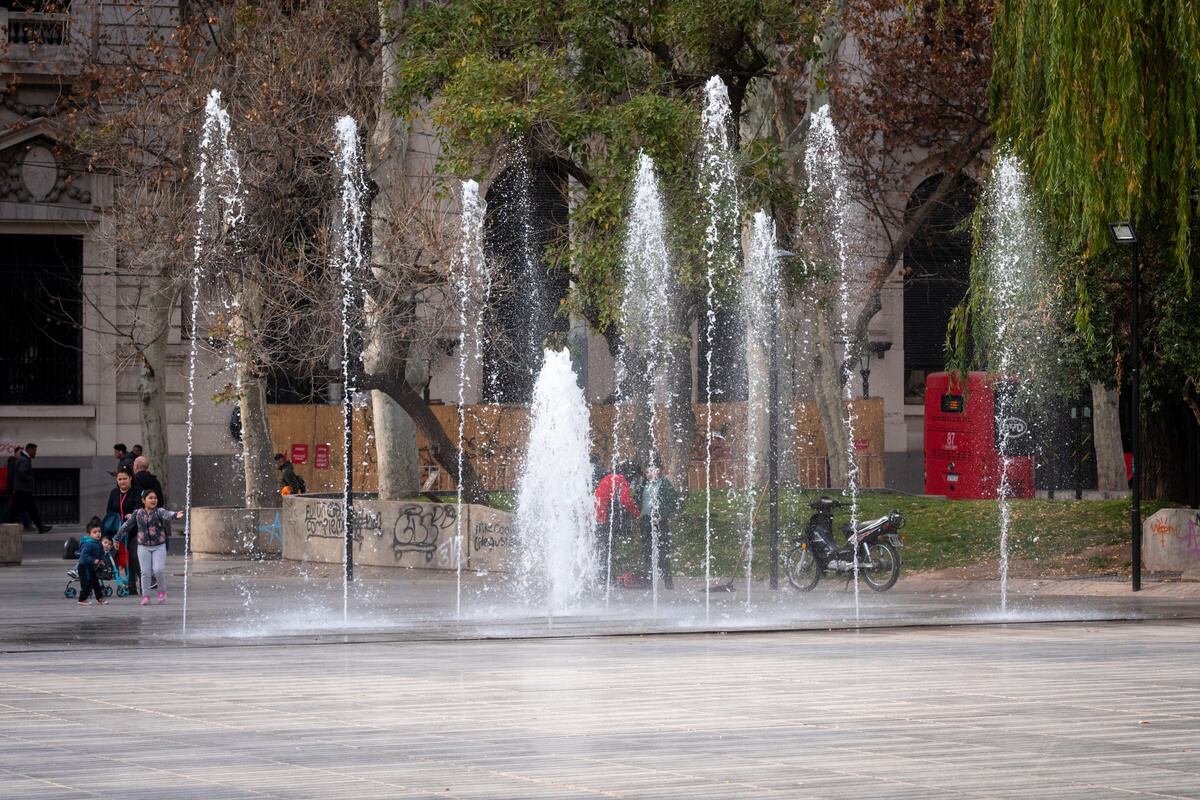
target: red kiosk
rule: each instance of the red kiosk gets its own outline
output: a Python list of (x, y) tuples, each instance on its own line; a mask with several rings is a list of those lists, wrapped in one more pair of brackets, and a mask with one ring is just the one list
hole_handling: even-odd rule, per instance
[(1003, 443), (1009, 456), (1008, 480), (1009, 488), (1008, 496), (1014, 498), (1033, 498), (1035, 490), (1032, 438), (1027, 420), (1012, 412), (1007, 420), (998, 420), (996, 413), (996, 393), (1015, 392), (1016, 382), (998, 379), (992, 374), (981, 372), (969, 372), (965, 387), (958, 375), (943, 372), (928, 375), (925, 392), (924, 441), (925, 463), (925, 493), (957, 499), (994, 499), (998, 497), (1002, 462), (1001, 447)]

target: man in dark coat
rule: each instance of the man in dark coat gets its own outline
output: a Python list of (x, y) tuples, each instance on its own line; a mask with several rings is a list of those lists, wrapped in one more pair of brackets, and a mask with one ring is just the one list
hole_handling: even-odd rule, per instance
[(133, 460), (133, 484), (136, 495), (139, 499), (144, 491), (151, 489), (155, 491), (159, 499), (159, 507), (167, 507), (163, 488), (157, 477), (149, 471), (149, 460), (144, 456), (139, 456)]
[[(127, 467), (132, 470), (134, 467), (135, 456), (130, 454), (125, 444), (118, 443), (113, 446), (114, 456), (118, 460), (117, 470), (123, 467)], [(115, 477), (116, 471), (108, 473)]]
[(28, 514), (39, 533), (45, 533), (51, 530), (53, 526), (43, 525), (34, 500), (35, 479), (32, 459), (37, 455), (37, 444), (29, 443), (18, 455), (14, 467), (14, 473), (10, 478), (12, 485), (12, 506), (10, 510), (13, 518), (18, 519), (23, 511)]

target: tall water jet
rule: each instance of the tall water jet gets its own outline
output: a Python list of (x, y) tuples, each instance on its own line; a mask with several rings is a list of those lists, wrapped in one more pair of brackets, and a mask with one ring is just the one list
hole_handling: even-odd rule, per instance
[(714, 436), (712, 409), (715, 340), (719, 292), (726, 288), (736, 270), (736, 242), (739, 219), (739, 203), (733, 154), (730, 138), (733, 122), (728, 90), (720, 77), (713, 75), (705, 85), (702, 115), (702, 143), (701, 182), (708, 218), (705, 233), (705, 423), (704, 519), (705, 541), (704, 563), (705, 571), (705, 619), (709, 619), (711, 570), (712, 506), (712, 456)]
[(517, 490), (516, 526), (519, 538), (517, 581), (526, 597), (542, 597), (548, 617), (574, 610), (598, 581), (599, 563), (594, 532), (595, 511), (591, 480), (589, 411), (567, 351), (546, 351), (533, 391), (528, 441)]
[[(850, 200), (847, 180), (842, 167), (842, 158), (838, 137), (829, 106), (825, 105), (812, 114), (805, 154), (805, 165), (809, 183), (809, 192), (826, 197), (837, 271), (838, 337), (842, 346), (840, 379), (845, 406), (844, 418), (846, 442), (845, 451), (847, 462), (846, 493), (849, 498), (851, 528), (858, 527), (858, 512), (859, 469), (854, 445), (856, 421), (852, 403), (854, 389), (849, 355), (853, 346), (853, 333), (850, 320), (852, 309), (852, 284), (856, 278), (850, 254)], [(858, 551), (854, 548), (853, 575), (856, 621), (859, 617)]]
[(212, 191), (217, 193), (216, 203), (221, 215), (220, 220), (227, 233), (232, 232), (242, 220), (244, 215), (239, 164), (231, 143), (231, 125), (229, 115), (222, 106), (220, 92), (214, 88), (207, 97), (199, 144), (199, 161), (197, 172), (196, 224), (190, 282), (191, 296), (190, 300), (191, 322), (187, 385), (186, 437), (187, 447), (185, 484), (184, 567), (182, 618), (182, 635), (187, 633), (188, 588), (190, 575), (190, 545), (193, 468), (195, 382), (200, 332), (199, 327), (200, 297), (205, 275), (205, 248), (215, 226), (209, 218), (213, 204)]
[(748, 330), (744, 345), (747, 367), (748, 385), (744, 466), (745, 477), (744, 544), (746, 555), (746, 606), (751, 602), (755, 513), (759, 493), (758, 488), (764, 463), (764, 447), (767, 443), (767, 421), (769, 411), (769, 357), (780, 313), (781, 285), (774, 222), (762, 209), (753, 218), (751, 239), (740, 290), (742, 317), (747, 320)]
[[(671, 362), (669, 338), (673, 323), (673, 276), (668, 244), (665, 210), (652, 160), (642, 152), (639, 156), (622, 263), (625, 280), (621, 308), (621, 334), (616, 363), (616, 381), (618, 396), (623, 404), (634, 404), (640, 413), (635, 413), (631, 430), (626, 430), (619, 407), (614, 419), (613, 469), (623, 441), (629, 441), (631, 452), (643, 461), (660, 458), (664, 445), (659, 427), (659, 407), (667, 401)], [(649, 522), (650, 554), (649, 577), (653, 604), (657, 605), (659, 570), (659, 533), (657, 516), (651, 513)], [(610, 511), (610, 535), (614, 516)], [(607, 558), (611, 561), (611, 543)]]
[(366, 261), (364, 240), (366, 187), (363, 175), (363, 160), (356, 122), (351, 116), (343, 116), (335, 122), (336, 146), (334, 154), (340, 175), (341, 194), (337, 230), (340, 245), (338, 261), (341, 308), (341, 346), (343, 429), (343, 621), (347, 621), (351, 560), (353, 513), (351, 493), (352, 472), (353, 404), (354, 385), (351, 352), (353, 335), (359, 328), (357, 313), (364, 305), (360, 283)]
[(485, 208), (477, 182), (468, 179), (461, 184), (461, 236), (459, 249), (453, 265), (453, 282), (457, 295), (459, 313), (458, 404), (456, 499), (459, 509), (456, 515), (455, 569), (456, 575), (456, 618), (461, 617), (461, 592), (463, 537), (463, 473), (466, 412), (466, 392), (472, 365), (478, 366), (482, 347), (483, 318), (490, 281), (484, 253), (484, 230)]
[[(998, 491), (1000, 611), (1007, 612), (1007, 586), (1011, 516), (1013, 450), (1018, 432), (1010, 423), (1022, 406), (1030, 406), (1038, 394), (1039, 364), (1045, 357), (1046, 340), (1043, 308), (1047, 301), (1046, 254), (1044, 241), (1022, 163), (1014, 155), (1006, 154), (997, 159), (984, 200), (985, 215), (981, 240), (982, 249), (977, 269), (981, 268), (985, 293), (978, 307), (981, 317), (975, 328), (982, 332), (977, 345), (986, 349), (989, 365), (996, 378), (995, 416), (999, 434), (1000, 468)], [(1021, 426), (1019, 433), (1025, 435), (1025, 426)]]

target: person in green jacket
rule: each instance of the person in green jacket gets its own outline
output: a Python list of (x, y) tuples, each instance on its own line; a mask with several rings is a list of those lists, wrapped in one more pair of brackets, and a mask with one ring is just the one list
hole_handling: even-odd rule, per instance
[(280, 473), (280, 479), (281, 491), (286, 488), (285, 494), (301, 494), (305, 492), (306, 488), (303, 481), (296, 473), (292, 462), (285, 457), (283, 453), (276, 453), (274, 457), (275, 461), (275, 467)]
[(672, 591), (673, 584), (670, 555), (671, 547), (670, 522), (679, 505), (679, 494), (663, 473), (656, 458), (645, 471), (645, 481), (641, 495), (641, 524), (643, 531), (643, 547), (642, 558), (644, 574), (648, 580), (652, 577), (653, 540), (656, 532), (658, 541), (658, 566), (665, 588)]

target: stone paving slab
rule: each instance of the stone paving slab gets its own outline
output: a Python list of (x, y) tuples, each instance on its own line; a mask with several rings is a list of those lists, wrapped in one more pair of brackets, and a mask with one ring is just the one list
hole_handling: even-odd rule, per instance
[(490, 579), (465, 576), (461, 596), (451, 576), (362, 570), (343, 620), (337, 570), (243, 562), (205, 562), (189, 573), (189, 633), (182, 633), (181, 558), (170, 559), (170, 603), (141, 609), (131, 598), (84, 608), (62, 598), (64, 563), (36, 558), (0, 578), (0, 798), (119, 796), (133, 798), (573, 798), (577, 797), (856, 798), (1200, 797), (1200, 599), (1179, 593), (1048, 595), (1011, 583), (1009, 614), (999, 614), (992, 585), (946, 587), (904, 577), (895, 592), (858, 598), (840, 584), (806, 595), (757, 588), (749, 607), (738, 594), (716, 597), (706, 621), (695, 582), (651, 605), (647, 593), (618, 592), (610, 605), (555, 619), (498, 601)]
[[(1190, 621), (1140, 621), (897, 629), (494, 641), (414, 641), (202, 647), (170, 641), (135, 650), (110, 645), (58, 650), (32, 649), (0, 653), (0, 792), (5, 798), (94, 797), (166, 798), (431, 797), (470, 798), (834, 798), (1199, 797), (1200, 786), (1200, 626)], [(120, 682), (100, 678), (117, 663), (125, 665)]]

